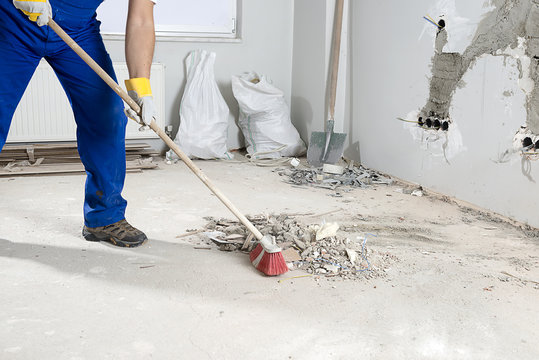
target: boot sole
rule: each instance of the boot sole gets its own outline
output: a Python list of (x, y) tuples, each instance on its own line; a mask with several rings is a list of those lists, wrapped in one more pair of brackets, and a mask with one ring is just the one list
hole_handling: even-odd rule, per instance
[(147, 237), (138, 241), (124, 241), (119, 239), (112, 236), (105, 235), (100, 237), (95, 234), (90, 232), (84, 228), (83, 229), (82, 234), (86, 241), (95, 242), (102, 242), (100, 241), (106, 242), (118, 247), (131, 248), (137, 247), (142, 245), (148, 240)]

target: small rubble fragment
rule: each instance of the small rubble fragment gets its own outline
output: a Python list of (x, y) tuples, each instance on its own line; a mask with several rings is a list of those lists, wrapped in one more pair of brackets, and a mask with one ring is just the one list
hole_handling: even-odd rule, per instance
[(282, 254), (286, 262), (293, 262), (302, 260), (302, 259), (298, 251), (292, 248), (288, 248), (288, 249), (282, 251)]
[(322, 240), (329, 237), (333, 237), (336, 236), (337, 230), (338, 232), (339, 227), (338, 223), (326, 223), (321, 226), (320, 226), (316, 232), (316, 240)]
[(358, 255), (356, 251), (349, 249), (345, 249), (346, 252), (349, 259), (352, 264), (355, 264), (358, 258)]

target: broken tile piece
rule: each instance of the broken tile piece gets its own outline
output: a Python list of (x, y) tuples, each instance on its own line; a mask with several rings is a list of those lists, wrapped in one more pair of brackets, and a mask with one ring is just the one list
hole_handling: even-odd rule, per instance
[(298, 251), (292, 248), (288, 248), (288, 249), (282, 251), (282, 254), (286, 262), (292, 262), (299, 261), (302, 259)]

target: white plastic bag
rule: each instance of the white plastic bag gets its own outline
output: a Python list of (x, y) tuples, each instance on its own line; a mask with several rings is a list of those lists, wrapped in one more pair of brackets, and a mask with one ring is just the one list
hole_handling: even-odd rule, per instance
[[(227, 152), (227, 131), (230, 111), (217, 85), (214, 73), (215, 53), (202, 50), (196, 50), (191, 52), (185, 61), (187, 70), (187, 80), (179, 111), (180, 119), (180, 126), (174, 141), (190, 158), (211, 159), (217, 158), (230, 159), (234, 156)], [(171, 160), (179, 158), (171, 149), (167, 154), (167, 159)]]
[(235, 97), (238, 102), (240, 110), (239, 124), (246, 141), (248, 153), (257, 159), (275, 159), (284, 156), (299, 156), (305, 153), (306, 147), (290, 119), (290, 110), (285, 100), (283, 91), (270, 84), (265, 77), (259, 76), (255, 73), (248, 73), (240, 76), (232, 76), (232, 89)]

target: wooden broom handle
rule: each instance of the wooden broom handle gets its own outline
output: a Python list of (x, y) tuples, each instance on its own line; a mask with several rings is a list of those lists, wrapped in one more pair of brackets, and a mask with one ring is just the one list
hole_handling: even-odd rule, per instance
[[(178, 146), (153, 120), (149, 126), (179, 157), (189, 168), (220, 200), (238, 219), (242, 223), (246, 226), (251, 233), (259, 240), (263, 237), (259, 230), (248, 220), (206, 176)], [(57, 24), (54, 20), (50, 19), (48, 25), (51, 29), (89, 65), (135, 112), (140, 114), (141, 108), (118, 84)]]
[(329, 115), (331, 120), (334, 120), (337, 86), (338, 72), (340, 56), (341, 39), (343, 16), (344, 0), (337, 0), (336, 4), (335, 17), (333, 36), (332, 59), (332, 63), (330, 83), (330, 92)]

